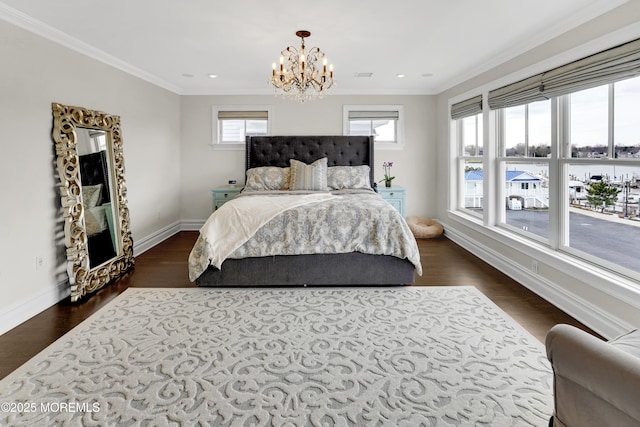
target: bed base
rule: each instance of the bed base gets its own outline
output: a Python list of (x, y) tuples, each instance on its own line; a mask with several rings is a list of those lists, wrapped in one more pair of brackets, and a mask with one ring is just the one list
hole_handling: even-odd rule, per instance
[(324, 254), (277, 256), (225, 260), (220, 270), (211, 266), (195, 281), (198, 286), (289, 286), (295, 285), (330, 286), (406, 285), (414, 283), (414, 265), (407, 260), (385, 255), (372, 255), (354, 252), (346, 254)]

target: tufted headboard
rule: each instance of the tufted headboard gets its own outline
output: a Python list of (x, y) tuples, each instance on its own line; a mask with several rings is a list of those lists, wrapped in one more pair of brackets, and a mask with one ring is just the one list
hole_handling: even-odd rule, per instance
[(370, 166), (370, 174), (371, 186), (374, 187), (374, 176), (373, 157), (374, 153), (372, 136), (247, 136), (246, 141), (246, 169), (264, 166), (288, 167), (290, 158), (309, 164), (323, 157), (327, 157), (329, 166), (353, 166), (366, 165)]

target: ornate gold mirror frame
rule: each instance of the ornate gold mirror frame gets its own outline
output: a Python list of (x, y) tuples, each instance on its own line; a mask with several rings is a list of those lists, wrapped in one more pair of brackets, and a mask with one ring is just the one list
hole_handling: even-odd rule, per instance
[[(127, 205), (120, 117), (89, 109), (52, 103), (53, 123), (53, 138), (55, 142), (58, 172), (60, 177), (60, 192), (65, 225), (65, 242), (67, 258), (67, 269), (71, 290), (71, 300), (76, 301), (85, 295), (101, 288), (134, 267), (133, 244), (130, 229), (130, 219)], [(103, 179), (106, 184), (105, 196), (108, 200), (109, 214), (104, 216), (104, 227), (110, 234), (112, 257), (92, 262), (90, 258), (86, 218), (90, 216), (92, 229), (95, 221), (84, 199), (87, 195), (82, 186), (82, 167), (79, 154), (78, 135), (86, 130), (101, 137), (104, 172)]]

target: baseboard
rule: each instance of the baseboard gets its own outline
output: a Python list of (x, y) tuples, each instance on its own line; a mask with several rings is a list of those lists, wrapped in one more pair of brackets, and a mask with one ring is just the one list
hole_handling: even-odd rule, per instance
[[(70, 292), (68, 280), (54, 285), (34, 296), (30, 296), (27, 300), (15, 304), (5, 309), (0, 312), (0, 334), (3, 334), (69, 296)], [(200, 224), (195, 230), (199, 229), (204, 224), (204, 220), (185, 222), (177, 221), (134, 243), (134, 257), (141, 254), (174, 235), (183, 230), (189, 230), (189, 227)], [(187, 224), (186, 229), (183, 223)]]
[(180, 231), (199, 231), (202, 227), (206, 221), (207, 220), (185, 220), (181, 221), (181, 226)]
[(575, 294), (568, 291), (560, 285), (540, 276), (535, 275), (525, 268), (509, 259), (502, 254), (493, 250), (451, 227), (445, 227), (445, 236), (454, 242), (513, 279), (552, 304), (562, 310), (601, 335), (606, 338), (611, 338), (631, 329), (631, 325), (619, 318), (614, 313), (606, 311)]
[(165, 227), (152, 234), (134, 242), (134, 257), (139, 255), (152, 248), (158, 244), (169, 238), (177, 233), (182, 230), (181, 221), (177, 221)]
[(34, 296), (31, 296), (26, 300), (16, 303), (0, 312), (0, 335), (5, 333), (31, 318), (41, 312), (56, 304), (70, 295), (69, 282), (65, 281), (52, 286), (47, 289), (40, 292)]

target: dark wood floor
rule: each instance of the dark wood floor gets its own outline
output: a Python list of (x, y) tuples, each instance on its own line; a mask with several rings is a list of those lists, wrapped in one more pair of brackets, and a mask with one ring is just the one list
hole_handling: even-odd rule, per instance
[[(79, 303), (71, 303), (67, 300), (60, 302), (10, 331), (0, 337), (0, 380), (99, 309), (129, 287), (194, 287), (193, 283), (189, 282), (187, 272), (187, 257), (197, 237), (197, 232), (181, 232), (136, 258), (136, 267), (131, 273)], [(475, 286), (543, 343), (548, 330), (557, 323), (568, 323), (593, 333), (574, 319), (447, 239), (442, 238), (430, 240), (420, 240), (419, 245), (424, 272), (423, 277), (417, 277), (416, 286), (448, 286), (471, 285)]]

